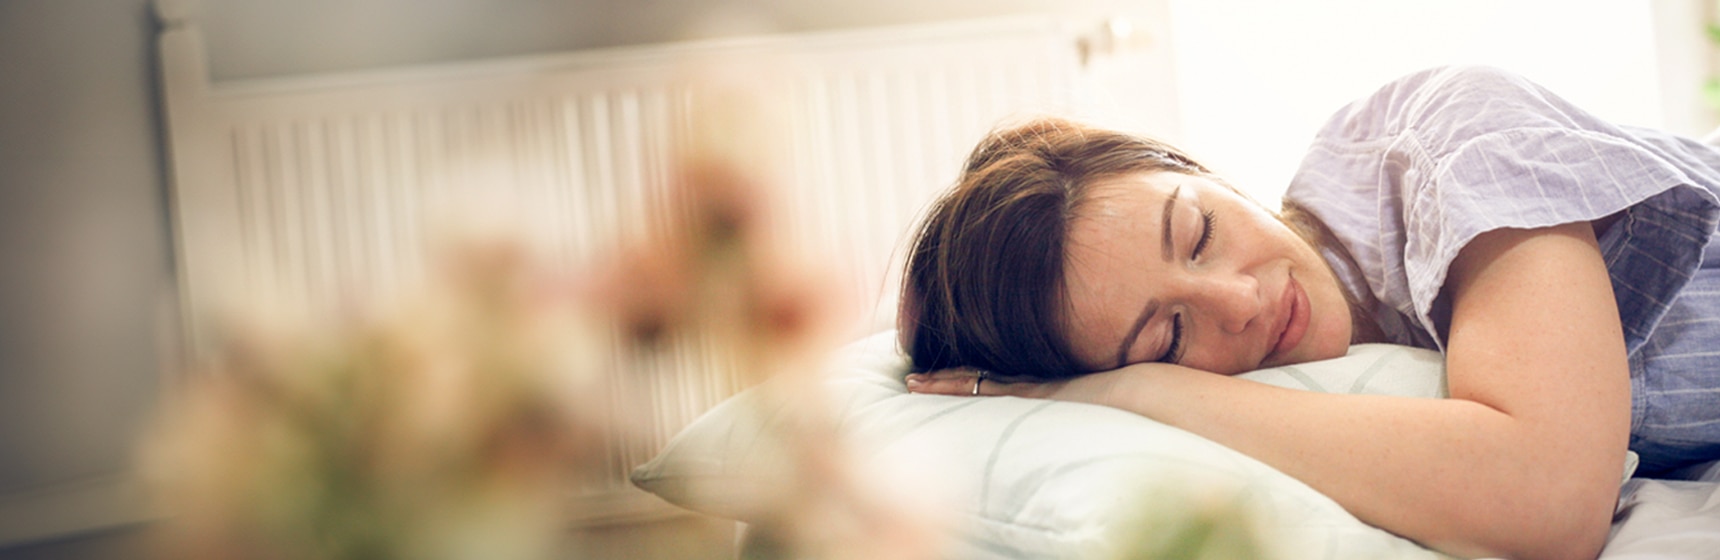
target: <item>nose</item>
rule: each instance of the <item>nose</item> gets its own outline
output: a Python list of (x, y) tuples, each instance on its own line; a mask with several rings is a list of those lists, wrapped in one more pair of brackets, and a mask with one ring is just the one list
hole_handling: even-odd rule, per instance
[(1207, 279), (1200, 291), (1204, 301), (1195, 307), (1208, 310), (1210, 321), (1228, 333), (1242, 333), (1264, 310), (1264, 300), (1260, 292), (1260, 284), (1254, 276), (1246, 274), (1231, 274)]

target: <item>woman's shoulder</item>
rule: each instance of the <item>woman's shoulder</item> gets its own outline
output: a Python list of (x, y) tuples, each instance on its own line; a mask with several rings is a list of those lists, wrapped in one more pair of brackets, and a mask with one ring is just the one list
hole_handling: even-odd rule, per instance
[(1468, 93), (1482, 91), (1494, 92), (1503, 91), (1525, 91), (1540, 90), (1538, 85), (1521, 75), (1501, 68), (1483, 65), (1450, 65), (1430, 68), (1404, 76), (1393, 82), (1400, 87), (1450, 93)]
[(1340, 142), (1363, 142), (1413, 135), (1425, 149), (1435, 152), (1450, 149), (1472, 138), (1506, 130), (1541, 129), (1592, 129), (1613, 127), (1562, 99), (1526, 77), (1500, 68), (1478, 65), (1456, 65), (1430, 68), (1401, 77), (1386, 84), (1335, 113), (1318, 136), (1322, 140)]

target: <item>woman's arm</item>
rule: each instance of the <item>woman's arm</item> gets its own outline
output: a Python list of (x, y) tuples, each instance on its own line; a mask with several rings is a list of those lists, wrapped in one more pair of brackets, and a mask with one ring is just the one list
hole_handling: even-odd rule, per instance
[[(1095, 403), (1130, 410), (1210, 438), (1261, 460), (1327, 494), (1363, 520), (1454, 554), (1519, 558), (1591, 558), (1597, 555), (1608, 533), (1629, 433), (1629, 385), (1623, 338), (1608, 276), (1591, 227), (1583, 223), (1532, 230), (1496, 230), (1472, 240), (1455, 261), (1446, 284), (1452, 307), (1446, 364), (1451, 399), (1417, 399), (1295, 391), (1173, 366), (1148, 363), (1050, 385), (986, 385), (986, 390)], [(973, 382), (945, 377), (915, 387), (921, 392), (966, 392)]]

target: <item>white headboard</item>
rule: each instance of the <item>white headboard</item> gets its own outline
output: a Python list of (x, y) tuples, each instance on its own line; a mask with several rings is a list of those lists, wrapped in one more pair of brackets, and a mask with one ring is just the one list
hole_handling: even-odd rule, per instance
[[(686, 119), (685, 61), (695, 57), (757, 53), (785, 55), (777, 86), (787, 93), (793, 149), (788, 235), (845, 260), (856, 286), (877, 297), (863, 304), (881, 327), (894, 310), (896, 249), (923, 206), (954, 179), (963, 155), (1002, 118), (1037, 112), (1092, 114), (1109, 98), (1088, 61), (1113, 38), (1049, 18), (1028, 17), (590, 51), (339, 74), (212, 82), (195, 21), (167, 12), (160, 44), (171, 153), (172, 204), (186, 335), (193, 356), (206, 350), (210, 314), (227, 304), (266, 298), (278, 304), (334, 311), (422, 276), (425, 236), (438, 201), (472, 189), (507, 190), (531, 211), (519, 220), (572, 263), (641, 234), (667, 169), (666, 158)], [(626, 466), (643, 462), (693, 417), (735, 391), (733, 379), (716, 366), (648, 376), (662, 412), (644, 437), (617, 450), (616, 472), (590, 499), (614, 501), (609, 518), (648, 514), (626, 484)], [(1127, 98), (1160, 114), (1175, 114), (1173, 98)], [(1168, 53), (1156, 48), (1151, 68), (1168, 69)]]

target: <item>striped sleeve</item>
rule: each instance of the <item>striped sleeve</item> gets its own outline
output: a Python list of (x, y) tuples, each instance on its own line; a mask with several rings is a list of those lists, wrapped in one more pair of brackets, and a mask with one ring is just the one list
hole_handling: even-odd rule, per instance
[[(1534, 228), (1597, 219), (1622, 212), (1623, 220), (1602, 238), (1627, 331), (1645, 336), (1699, 263), (1702, 249), (1716, 225), (1719, 156), (1709, 149), (1601, 121), (1526, 80), (1493, 68), (1441, 68), (1407, 77), (1342, 110), (1318, 136), (1286, 196), (1326, 222), (1363, 269), (1351, 289), (1369, 289), (1383, 307), (1375, 315), (1396, 315), (1404, 319), (1396, 334), (1386, 320), (1381, 325), (1400, 342), (1440, 345), (1432, 319), (1448, 269), (1460, 250), (1481, 233), (1503, 228)], [(1663, 271), (1648, 282), (1619, 272), (1651, 263)]]

